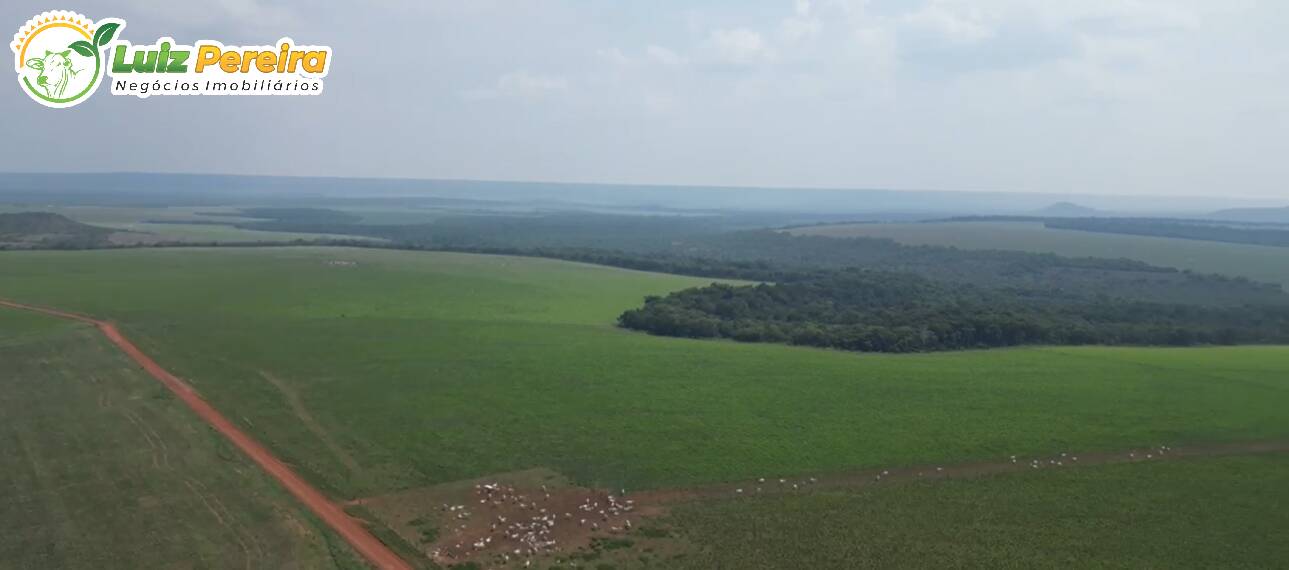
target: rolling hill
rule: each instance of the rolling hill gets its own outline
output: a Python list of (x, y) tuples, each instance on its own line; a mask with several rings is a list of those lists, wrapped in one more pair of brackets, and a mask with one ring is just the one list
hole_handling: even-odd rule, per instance
[(35, 247), (72, 249), (106, 245), (113, 230), (89, 225), (74, 221), (62, 215), (45, 212), (19, 212), (21, 213), (0, 214), (0, 249), (22, 249)]

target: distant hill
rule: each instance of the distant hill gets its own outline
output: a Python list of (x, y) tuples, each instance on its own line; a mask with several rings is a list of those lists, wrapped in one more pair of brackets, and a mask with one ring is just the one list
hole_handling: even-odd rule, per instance
[(1046, 207), (1035, 211), (1034, 214), (1038, 216), (1049, 217), (1092, 217), (1105, 214), (1103, 211), (1083, 206), (1070, 202), (1057, 202)]
[(1264, 223), (1289, 224), (1289, 207), (1281, 207), (1277, 208), (1242, 208), (1221, 210), (1211, 213), (1207, 217), (1217, 220), (1253, 223)]
[(80, 248), (106, 245), (113, 230), (80, 223), (58, 214), (43, 212), (23, 212), (8, 214), (0, 214), (0, 249), (55, 248)]

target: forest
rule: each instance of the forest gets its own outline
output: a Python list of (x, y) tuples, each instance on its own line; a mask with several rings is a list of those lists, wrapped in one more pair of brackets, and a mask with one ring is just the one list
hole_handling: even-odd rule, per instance
[[(757, 282), (746, 286), (714, 285), (650, 299), (619, 317), (621, 327), (662, 335), (782, 343), (859, 351), (910, 352), (1042, 344), (1167, 345), (1274, 343), (1289, 341), (1289, 297), (1279, 285), (1150, 265), (1136, 260), (1069, 257), (1028, 252), (903, 245), (887, 239), (801, 236), (755, 226), (770, 220), (762, 216), (653, 216), (571, 213), (508, 215), (448, 215), (427, 224), (365, 224), (353, 213), (317, 208), (251, 208), (239, 214), (266, 221), (232, 222), (241, 228), (379, 237), (387, 241), (324, 239), (286, 243), (373, 248), (448, 251), (554, 258), (647, 271)], [(66, 242), (62, 247), (112, 247), (112, 243)], [(281, 242), (250, 242), (238, 247), (281, 246)], [(155, 247), (198, 245), (183, 242), (151, 244)]]
[(1044, 220), (1045, 226), (1051, 228), (1106, 233), (1111, 233), (1259, 245), (1279, 247), (1289, 247), (1289, 230), (1281, 226), (1260, 226), (1214, 222), (1137, 218), (1072, 218)]
[(866, 352), (915, 352), (1031, 345), (1153, 345), (1174, 346), (1289, 342), (1289, 306), (1220, 307), (1134, 301), (1106, 297), (1092, 298), (1034, 290), (981, 288), (972, 285), (939, 283), (915, 275), (847, 268), (800, 282), (737, 286), (718, 284), (646, 299), (642, 307), (624, 312), (618, 320), (622, 327), (659, 335), (779, 343)]
[(934, 220), (926, 220), (927, 223), (944, 222), (1038, 222), (1048, 228), (1090, 232), (1145, 236), (1280, 247), (1289, 247), (1289, 224), (1270, 221), (1244, 222), (1204, 219), (1122, 217), (1049, 217), (992, 215), (988, 216), (963, 216)]
[(988, 288), (1027, 288), (1091, 297), (1101, 296), (1176, 303), (1237, 306), (1249, 303), (1289, 303), (1289, 298), (1278, 285), (1253, 282), (1245, 278), (1195, 273), (1126, 259), (1079, 258), (1017, 251), (956, 249), (951, 247), (902, 245), (886, 238), (797, 236), (763, 225), (788, 219), (785, 215), (731, 213), (702, 216), (649, 216), (562, 212), (526, 215), (450, 215), (430, 223), (401, 225), (336, 223), (341, 217), (317, 211), (264, 210), (246, 211), (247, 215), (278, 218), (271, 221), (237, 224), (244, 229), (357, 235), (387, 239), (392, 247), (538, 256), (689, 275), (768, 281), (794, 280), (820, 271), (855, 267), (914, 274), (942, 283), (966, 283)]

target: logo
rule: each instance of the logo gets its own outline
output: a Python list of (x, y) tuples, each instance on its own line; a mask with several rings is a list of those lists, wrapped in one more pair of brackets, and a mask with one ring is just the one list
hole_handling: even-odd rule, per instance
[(97, 22), (77, 13), (65, 11), (50, 11), (32, 18), (15, 34), (12, 46), (15, 56), (15, 68), (20, 86), (33, 100), (49, 107), (60, 108), (71, 107), (88, 98), (96, 90), (104, 75), (103, 48), (109, 44), (125, 22), (114, 19), (105, 19)]
[(123, 20), (110, 18), (94, 21), (80, 14), (67, 11), (49, 11), (32, 18), (14, 36), (13, 48), (19, 85), (35, 101), (48, 107), (65, 108), (78, 104), (94, 93), (105, 77), (110, 78), (112, 95), (131, 95), (144, 99), (154, 95), (316, 95), (323, 91), (323, 80), (330, 69), (332, 50), (327, 46), (301, 46), (285, 36), (270, 46), (226, 46), (216, 40), (198, 40), (192, 45), (181, 44), (166, 36), (151, 44), (135, 45), (116, 37), (126, 24)]

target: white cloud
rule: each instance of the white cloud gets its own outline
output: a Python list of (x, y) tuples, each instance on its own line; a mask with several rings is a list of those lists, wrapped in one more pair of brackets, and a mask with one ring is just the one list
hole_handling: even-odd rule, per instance
[(937, 34), (945, 40), (956, 43), (973, 43), (994, 37), (994, 30), (984, 22), (981, 15), (968, 7), (954, 7), (942, 2), (932, 2), (913, 12), (906, 14), (902, 19), (903, 23), (917, 29), (931, 32)]
[(646, 49), (646, 54), (650, 61), (661, 64), (671, 66), (685, 65), (688, 61), (686, 58), (667, 48), (655, 45), (649, 45)]
[(781, 25), (782, 34), (787, 42), (796, 42), (815, 37), (819, 34), (822, 26), (820, 19), (814, 15), (811, 0), (796, 0), (793, 15), (784, 20)]
[(631, 59), (618, 48), (610, 48), (608, 49), (602, 49), (596, 52), (596, 55), (601, 59), (611, 64), (618, 66), (624, 66), (632, 63)]
[(463, 97), (468, 100), (513, 99), (530, 100), (535, 100), (568, 90), (569, 84), (565, 78), (561, 77), (536, 74), (523, 70), (509, 72), (500, 76), (492, 87), (469, 90), (462, 93)]
[(739, 65), (748, 65), (765, 62), (773, 59), (773, 51), (758, 32), (745, 28), (735, 29), (716, 29), (708, 36), (708, 45), (718, 62)]
[[(282, 35), (335, 46), (338, 60), (325, 94), (280, 105), (251, 98), (167, 99), (147, 104), (99, 95), (87, 104), (90, 114), (11, 113), (14, 131), (47, 133), (49, 120), (135, 130), (140, 152), (83, 153), (85, 168), (146, 170), (153, 155), (169, 159), (176, 169), (203, 170), (210, 166), (153, 140), (166, 124), (207, 132), (249, 170), (275, 173), (568, 179), (731, 184), (869, 186), (1164, 192), (1230, 192), (1288, 197), (1289, 162), (1280, 159), (1289, 149), (1289, 42), (1284, 35), (1289, 3), (1263, 0), (772, 0), (767, 6), (725, 1), (592, 6), (577, 0), (380, 1), (380, 10), (348, 3), (309, 3), (302, 0), (180, 0), (162, 5), (142, 0), (78, 0), (84, 14), (126, 18), (136, 41), (158, 36), (268, 42)], [(0, 153), (0, 169), (62, 168), (27, 145)], [(32, 10), (21, 2), (0, 2), (0, 20), (23, 21)], [(29, 104), (18, 90), (0, 90), (0, 108)], [(247, 147), (233, 133), (273, 125)], [(419, 101), (405, 113), (389, 114), (414, 89)], [(413, 89), (386, 89), (386, 79), (397, 74)], [(406, 75), (407, 53), (417, 53), (416, 74)], [(284, 161), (274, 148), (299, 149)], [(542, 102), (508, 108), (500, 102)]]

